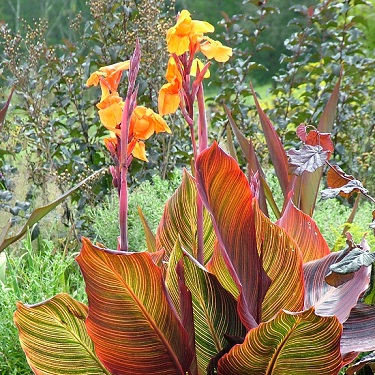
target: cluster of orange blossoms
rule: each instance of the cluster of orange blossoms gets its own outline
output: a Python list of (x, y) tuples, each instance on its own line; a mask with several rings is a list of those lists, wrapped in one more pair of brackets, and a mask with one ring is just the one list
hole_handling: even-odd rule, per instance
[[(184, 74), (196, 75), (197, 65), (201, 72), (204, 64), (195, 58), (195, 54), (199, 51), (209, 59), (213, 58), (219, 62), (226, 62), (232, 55), (232, 49), (222, 45), (219, 41), (215, 41), (203, 34), (214, 32), (214, 27), (207, 22), (203, 21), (192, 20), (190, 13), (184, 9), (179, 16), (176, 25), (169, 29), (167, 33), (167, 49), (173, 56), (169, 59), (166, 76), (168, 83), (163, 85), (159, 93), (158, 111), (162, 115), (174, 113), (180, 105), (180, 91), (183, 85)], [(184, 64), (179, 57), (189, 52), (187, 64)], [(205, 78), (210, 75), (207, 71)]]
[[(100, 84), (102, 92), (101, 101), (96, 105), (99, 109), (99, 116), (102, 123), (105, 127), (119, 137), (121, 136), (121, 125), (123, 114), (124, 103), (117, 91), (123, 71), (129, 69), (130, 64), (129, 61), (125, 61), (101, 68), (97, 71), (91, 74), (86, 84), (88, 86), (96, 86)], [(153, 133), (166, 132), (171, 133), (170, 129), (162, 117), (151, 109), (141, 106), (137, 106), (132, 113), (130, 120), (127, 156), (131, 154), (135, 157), (141, 160), (147, 161), (144, 140), (148, 139)], [(108, 150), (113, 154), (117, 146), (117, 137), (103, 139)]]
[[(176, 25), (169, 29), (167, 33), (167, 47), (172, 56), (169, 60), (166, 75), (167, 82), (160, 90), (158, 103), (159, 115), (150, 109), (137, 105), (130, 118), (129, 139), (127, 154), (142, 160), (147, 161), (144, 141), (154, 133), (164, 132), (171, 133), (170, 129), (161, 115), (174, 113), (180, 104), (184, 80), (190, 75), (196, 75), (197, 70), (202, 71), (205, 65), (194, 56), (199, 51), (209, 59), (213, 58), (219, 62), (226, 62), (232, 54), (232, 49), (223, 45), (219, 42), (211, 39), (203, 34), (213, 32), (215, 27), (204, 21), (192, 20), (190, 13), (184, 9), (179, 15)], [(129, 69), (130, 65), (129, 60), (101, 68), (92, 74), (87, 81), (87, 86), (95, 86), (100, 85), (102, 92), (101, 101), (97, 104), (101, 123), (118, 137), (104, 139), (105, 145), (112, 154), (117, 147), (117, 140), (121, 135), (121, 125), (123, 114), (124, 102), (117, 91), (123, 71)], [(209, 75), (208, 69), (204, 75), (206, 79)]]

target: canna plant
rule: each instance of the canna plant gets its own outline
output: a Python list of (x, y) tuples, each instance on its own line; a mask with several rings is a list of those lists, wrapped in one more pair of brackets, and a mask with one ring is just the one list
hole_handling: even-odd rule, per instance
[[(159, 114), (136, 106), (136, 79), (140, 53), (138, 44), (130, 61), (103, 68), (90, 77), (88, 84), (101, 84), (102, 98), (98, 105), (101, 121), (116, 136), (104, 141), (115, 162), (111, 171), (120, 199), (120, 236), (118, 250), (112, 250), (83, 237), (81, 253), (76, 257), (87, 286), (88, 306), (65, 294), (59, 294), (37, 305), (30, 306), (18, 303), (14, 318), (27, 359), (35, 374), (203, 375), (208, 374), (234, 375), (241, 374), (338, 374), (342, 367), (352, 362), (361, 351), (375, 351), (375, 309), (363, 295), (373, 295), (370, 276), (375, 257), (369, 250), (365, 240), (355, 245), (348, 234), (348, 248), (332, 254), (310, 214), (313, 209), (323, 166), (328, 164), (332, 146), (329, 134), (338, 90), (338, 84), (316, 129), (302, 125), (296, 130), (303, 146), (298, 150), (285, 151), (271, 123), (256, 102), (264, 132), (285, 198), (284, 206), (280, 209), (275, 205), (251, 143), (239, 133), (227, 109), (228, 117), (249, 163), (249, 174), (245, 175), (236, 161), (215, 142), (208, 146), (202, 80), (207, 75), (209, 64), (197, 63), (195, 55), (200, 52), (223, 63), (232, 51), (204, 35), (214, 29), (206, 22), (192, 20), (188, 11), (183, 11), (167, 35), (168, 50), (171, 54), (166, 76), (168, 83), (161, 88), (159, 99)], [(143, 141), (155, 131), (170, 131), (161, 116), (176, 111), (179, 106), (190, 129), (194, 151), (194, 174), (184, 171), (181, 185), (167, 203), (155, 236), (148, 230), (145, 222), (148, 251), (132, 252), (128, 250), (126, 228), (127, 200), (127, 170), (133, 157), (146, 158)], [(359, 192), (371, 198), (366, 190), (333, 165), (333, 186), (325, 195)], [(124, 102), (117, 91), (122, 72), (129, 68), (128, 89)], [(268, 217), (266, 200), (279, 219), (274, 224)], [(198, 106), (198, 116), (194, 116), (194, 102)], [(365, 360), (355, 366), (356, 371), (365, 364)], [(195, 137), (198, 132), (198, 147)]]

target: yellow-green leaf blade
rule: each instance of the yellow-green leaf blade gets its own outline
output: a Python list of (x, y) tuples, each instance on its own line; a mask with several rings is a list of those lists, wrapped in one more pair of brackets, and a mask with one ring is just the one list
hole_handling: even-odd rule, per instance
[(90, 241), (84, 238), (81, 252), (77, 259), (85, 279), (89, 303), (89, 313), (86, 322), (87, 330), (95, 345), (96, 353), (104, 365), (113, 373), (117, 375), (184, 375), (191, 363), (192, 355), (188, 348), (188, 338), (177, 316), (166, 290), (161, 269), (154, 263), (149, 253), (145, 252), (137, 253), (129, 253), (109, 250), (94, 246)]
[(312, 374), (337, 375), (342, 363), (340, 352), (340, 339), (342, 331), (342, 327), (335, 317), (320, 317), (315, 314), (313, 308), (297, 314), (292, 314), (282, 311), (272, 320), (262, 324), (248, 333), (243, 344), (237, 345), (219, 361), (218, 374), (223, 375), (257, 375), (261, 374), (274, 375), (283, 375), (287, 374), (300, 375)]
[[(162, 219), (157, 229), (156, 238), (156, 249), (164, 248), (168, 258), (171, 253), (178, 239), (182, 248), (187, 251), (197, 259), (197, 191), (194, 178), (184, 169), (182, 182), (180, 186), (172, 196), (166, 203)], [(210, 217), (206, 209), (204, 212), (204, 264), (211, 258), (213, 251), (215, 239), (215, 235)]]
[(272, 281), (264, 299), (262, 305), (262, 321), (269, 320), (282, 309), (290, 311), (302, 311), (304, 302), (304, 289), (303, 276), (302, 257), (298, 246), (292, 238), (281, 228), (272, 222), (262, 213), (257, 204), (254, 205), (255, 215), (255, 222), (258, 251), (263, 261), (263, 266), (267, 274)]
[(56, 375), (75, 374), (110, 375), (94, 352), (94, 346), (86, 330), (85, 321), (87, 314), (87, 307), (66, 294), (60, 294), (38, 305), (29, 306), (18, 303), (14, 318), (15, 323), (19, 331), (20, 341), (30, 366), (36, 375)]
[(197, 360), (200, 374), (206, 374), (206, 370), (210, 360), (222, 350), (228, 342), (224, 335), (243, 337), (246, 332), (237, 313), (237, 303), (234, 297), (226, 290), (221, 285), (215, 276), (207, 271), (195, 261), (187, 256), (183, 258), (184, 264), (184, 270), (185, 282), (192, 295), (192, 299), (194, 315)]

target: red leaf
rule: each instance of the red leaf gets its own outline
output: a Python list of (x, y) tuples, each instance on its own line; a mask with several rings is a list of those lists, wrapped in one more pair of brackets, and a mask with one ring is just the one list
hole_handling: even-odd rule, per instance
[(297, 208), (293, 203), (290, 198), (281, 218), (275, 223), (285, 229), (288, 234), (297, 242), (302, 253), (303, 261), (306, 262), (321, 258), (329, 254), (330, 252), (329, 248), (314, 220), (309, 216)]
[(206, 207), (211, 214), (222, 254), (233, 279), (241, 291), (239, 304), (240, 314), (246, 327), (253, 328), (260, 321), (261, 311), (261, 304), (269, 285), (270, 281), (263, 268), (258, 253), (256, 243), (254, 217), (252, 202), (253, 197), (246, 177), (240, 169), (236, 161), (219, 148), (216, 142), (212, 146), (201, 153), (196, 162), (196, 178), (199, 192)]
[(325, 189), (321, 191), (321, 198), (323, 199), (327, 199), (337, 197), (335, 196), (340, 195), (346, 198), (348, 198), (354, 193), (359, 193), (368, 194), (368, 190), (364, 188), (361, 182), (357, 180), (350, 180), (348, 183), (338, 188), (331, 188)]
[(6, 103), (2, 109), (0, 111), (0, 130), (1, 130), (3, 122), (5, 121), (5, 117), (9, 106), (10, 104), (11, 99), (14, 91), (14, 89), (13, 87), (10, 93)]
[(328, 170), (326, 180), (327, 180), (327, 184), (329, 188), (338, 188), (345, 185), (346, 184), (350, 181), (356, 179), (352, 176), (347, 174), (338, 166), (334, 165)]
[(306, 125), (302, 123), (297, 127), (296, 132), (297, 136), (301, 139), (301, 141), (305, 142), (307, 136), (307, 132), (306, 129), (307, 129)]
[(317, 146), (318, 145), (322, 147), (324, 151), (327, 151), (328, 155), (328, 159), (331, 154), (334, 150), (333, 142), (332, 142), (330, 133), (320, 133), (319, 131), (315, 130), (311, 130), (308, 134), (305, 143), (313, 146)]

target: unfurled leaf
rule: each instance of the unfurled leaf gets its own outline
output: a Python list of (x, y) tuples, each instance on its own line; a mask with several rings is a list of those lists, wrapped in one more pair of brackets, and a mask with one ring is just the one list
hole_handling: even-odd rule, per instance
[(341, 342), (341, 351), (343, 358), (345, 364), (349, 363), (361, 352), (375, 351), (375, 306), (369, 306), (359, 303), (352, 310), (349, 317), (345, 322), (343, 326), (343, 332)]
[(309, 262), (304, 264), (305, 300), (304, 308), (309, 308), (314, 305), (316, 313), (321, 316), (330, 316), (335, 315), (341, 323), (346, 321), (352, 309), (357, 303), (359, 297), (369, 287), (369, 277), (370, 269), (367, 267), (362, 267), (355, 273), (353, 278), (336, 288), (331, 286), (326, 283), (325, 278), (329, 271), (331, 265), (337, 263), (341, 260), (345, 253), (343, 251), (332, 253), (321, 259)]
[(299, 311), (303, 310), (304, 298), (304, 291), (302, 261), (302, 257), (299, 248), (293, 239), (282, 228), (277, 225), (272, 223), (259, 209), (256, 203), (254, 205), (256, 234), (258, 251), (263, 263), (264, 269), (272, 281), (270, 286), (263, 301), (262, 308), (262, 321), (266, 321), (273, 318), (280, 310)]
[(325, 279), (328, 284), (332, 286), (337, 287), (350, 279), (354, 277), (354, 273), (359, 270), (363, 266), (369, 267), (375, 260), (375, 253), (371, 253), (363, 250), (359, 248), (354, 248), (342, 259), (338, 262), (333, 264), (329, 267), (330, 272)]
[(184, 256), (183, 260), (185, 281), (187, 287), (192, 295), (194, 317), (196, 348), (199, 371), (200, 374), (206, 374), (206, 370), (211, 358), (218, 354), (227, 344), (227, 340), (224, 335), (244, 337), (246, 332), (237, 313), (237, 303), (234, 297), (222, 287), (220, 283), (214, 275), (209, 273), (192, 258), (188, 256)]
[(243, 344), (236, 345), (219, 361), (218, 374), (224, 375), (292, 374), (297, 375), (316, 374), (336, 375), (341, 367), (340, 340), (342, 327), (335, 317), (321, 317), (316, 315), (313, 308), (303, 312), (292, 314), (282, 311), (272, 320), (262, 324), (248, 333)]
[(372, 353), (367, 355), (363, 357), (357, 362), (353, 365), (350, 366), (346, 371), (346, 375), (353, 375), (368, 363), (375, 363), (375, 352)]
[(289, 164), (293, 174), (300, 176), (304, 171), (310, 172), (314, 172), (320, 167), (324, 165), (327, 159), (327, 151), (324, 151), (321, 146), (313, 146), (304, 144), (300, 150), (292, 149), (288, 150), (287, 154), (289, 158)]
[(96, 176), (103, 172), (106, 169), (102, 168), (91, 175), (85, 179), (51, 203), (45, 206), (37, 208), (33, 211), (24, 225), (17, 234), (11, 237), (5, 238), (0, 244), (0, 252), (2, 251), (11, 244), (17, 241), (21, 238), (28, 232), (29, 228), (31, 228), (40, 220), (59, 205), (61, 203), (69, 196), (78, 189)]
[(86, 330), (85, 321), (88, 311), (87, 306), (75, 300), (67, 294), (60, 294), (40, 304), (31, 306), (18, 303), (14, 317), (14, 321), (19, 331), (19, 338), (29, 364), (36, 375), (46, 374), (57, 375), (73, 374), (111, 375), (96, 356), (93, 343)]
[(184, 375), (188, 369), (192, 360), (192, 354), (189, 348), (189, 340), (172, 304), (166, 290), (161, 269), (153, 262), (149, 253), (145, 252), (131, 253), (108, 250), (94, 246), (88, 239), (83, 238), (81, 251), (77, 259), (85, 280), (89, 304), (89, 312), (86, 322), (86, 328), (95, 345), (96, 354), (111, 373), (121, 375), (148, 375), (153, 374)]
[(364, 188), (361, 182), (357, 180), (351, 180), (346, 184), (340, 187), (336, 188), (331, 188), (325, 189), (321, 191), (321, 197), (323, 200), (333, 198), (340, 194), (342, 196), (347, 198), (349, 197), (354, 193), (359, 193), (368, 194), (368, 190)]
[(329, 254), (330, 252), (329, 248), (314, 220), (309, 216), (297, 208), (293, 203), (291, 199), (289, 199), (283, 214), (281, 218), (275, 223), (284, 229), (297, 243), (302, 254), (303, 262), (307, 262), (312, 260), (319, 259)]
[(251, 87), (252, 92), (254, 100), (260, 120), (263, 131), (268, 147), (270, 157), (280, 184), (281, 189), (285, 198), (289, 192), (289, 179), (290, 181), (288, 170), (288, 159), (283, 146), (279, 137), (274, 127), (269, 119), (261, 108), (254, 90), (252, 86)]
[[(181, 185), (167, 202), (164, 209), (164, 212), (156, 233), (156, 249), (164, 248), (168, 258), (175, 245), (177, 240), (179, 240), (183, 249), (197, 258), (197, 192), (195, 180), (185, 169), (184, 171)], [(215, 235), (210, 217), (206, 209), (204, 212), (204, 264), (211, 258), (213, 251), (215, 239)]]
[(315, 130), (311, 130), (307, 135), (305, 142), (305, 144), (315, 146), (320, 146), (322, 147), (324, 151), (326, 151), (328, 155), (328, 160), (330, 155), (334, 150), (334, 146), (333, 143), (331, 139), (331, 134), (329, 133), (320, 133), (319, 131)]

